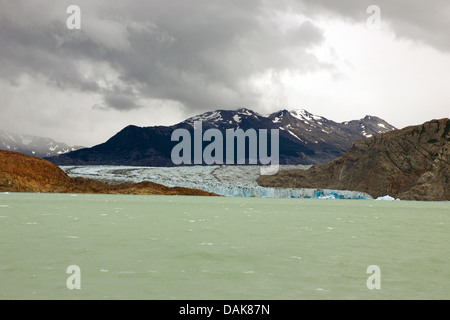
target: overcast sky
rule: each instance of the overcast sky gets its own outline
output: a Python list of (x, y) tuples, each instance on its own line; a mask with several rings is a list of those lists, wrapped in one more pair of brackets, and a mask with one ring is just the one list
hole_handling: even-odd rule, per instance
[[(48, 137), (74, 145), (92, 146), (103, 142), (129, 124), (144, 126), (175, 124), (190, 116), (210, 110), (246, 107), (265, 115), (281, 109), (304, 109), (338, 122), (361, 118), (367, 115), (379, 116), (398, 128), (450, 115), (450, 1), (446, 0), (369, 0), (260, 1), (224, 0), (93, 0), (85, 1), (69, 0), (0, 0), (0, 129)], [(73, 3), (81, 8), (81, 30), (68, 30), (66, 22), (70, 15), (65, 11)], [(375, 3), (380, 9), (380, 27), (376, 28), (373, 12), (368, 13), (367, 8)]]

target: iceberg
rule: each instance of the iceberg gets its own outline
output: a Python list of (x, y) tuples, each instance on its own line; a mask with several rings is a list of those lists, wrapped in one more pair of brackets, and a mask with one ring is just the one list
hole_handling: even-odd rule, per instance
[(388, 195), (384, 195), (386, 196), (382, 196), (375, 199), (376, 200), (392, 201), (400, 201), (400, 199), (399, 198), (395, 199), (392, 197)]

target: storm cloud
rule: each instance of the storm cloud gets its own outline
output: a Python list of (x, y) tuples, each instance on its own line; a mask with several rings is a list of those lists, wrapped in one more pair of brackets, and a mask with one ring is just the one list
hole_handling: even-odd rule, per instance
[[(0, 25), (0, 63), (2, 70), (1, 77), (13, 83), (21, 73), (36, 74), (44, 77), (52, 84), (62, 89), (66, 88), (97, 92), (104, 96), (103, 107), (123, 110), (139, 108), (139, 99), (148, 98), (178, 101), (188, 108), (206, 110), (219, 101), (225, 105), (250, 105), (256, 103), (257, 97), (246, 89), (246, 80), (253, 75), (270, 69), (276, 71), (291, 68), (305, 71), (332, 67), (322, 63), (304, 50), (323, 41), (322, 30), (307, 20), (288, 30), (280, 30), (272, 16), (274, 7), (263, 2), (250, 5), (242, 1), (144, 1), (98, 2), (94, 5), (89, 2), (79, 2), (82, 14), (82, 30), (69, 30), (65, 27), (64, 0), (54, 4), (61, 14), (57, 16), (55, 8), (48, 12), (49, 2), (24, 1), (14, 4), (15, 14), (11, 14), (11, 4), (3, 1)], [(107, 64), (109, 80), (97, 72), (87, 72), (86, 68), (94, 69), (96, 64)], [(39, 13), (28, 23), (22, 23), (31, 13)]]
[[(176, 106), (181, 114), (190, 115), (219, 107), (230, 108), (259, 106), (268, 91), (254, 85), (255, 81), (270, 76), (269, 90), (273, 90), (285, 73), (305, 75), (321, 72), (329, 73), (336, 80), (340, 75), (339, 67), (334, 59), (320, 59), (315, 50), (326, 42), (324, 26), (319, 22), (325, 19), (346, 21), (351, 24), (364, 25), (367, 18), (366, 9), (373, 1), (344, 0), (340, 1), (327, 0), (307, 1), (169, 0), (72, 1), (26, 0), (11, 1), (0, 0), (0, 79), (10, 91), (29, 78), (61, 92), (76, 92), (93, 96), (89, 109), (103, 112), (116, 111), (125, 113), (163, 105)], [(377, 3), (381, 8), (382, 22), (399, 38), (403, 38), (432, 47), (446, 54), (450, 51), (449, 32), (450, 28), (449, 3), (443, 0), (428, 1), (384, 0)], [(69, 30), (66, 26), (66, 9), (72, 3), (81, 8), (81, 30)], [(50, 102), (41, 108), (52, 108)]]

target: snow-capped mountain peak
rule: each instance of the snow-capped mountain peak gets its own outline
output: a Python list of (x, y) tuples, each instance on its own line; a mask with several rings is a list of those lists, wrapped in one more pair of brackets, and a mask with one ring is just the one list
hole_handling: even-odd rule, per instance
[(46, 157), (63, 154), (82, 148), (84, 148), (79, 146), (69, 146), (65, 143), (53, 141), (53, 139), (30, 135), (21, 134), (0, 130), (0, 149), (5, 150), (14, 151), (38, 157)]
[(201, 121), (204, 123), (219, 127), (225, 126), (226, 127), (230, 127), (237, 126), (241, 123), (242, 119), (246, 119), (250, 117), (254, 119), (258, 119), (264, 117), (259, 114), (249, 109), (245, 108), (241, 108), (236, 110), (221, 110), (209, 111), (189, 118), (184, 121), (183, 122), (193, 126), (195, 121)]
[(319, 121), (323, 119), (323, 117), (315, 115), (311, 113), (304, 109), (295, 109), (297, 110), (292, 110), (288, 112), (294, 117), (298, 119), (304, 121), (302, 120), (311, 121), (315, 121), (313, 120)]

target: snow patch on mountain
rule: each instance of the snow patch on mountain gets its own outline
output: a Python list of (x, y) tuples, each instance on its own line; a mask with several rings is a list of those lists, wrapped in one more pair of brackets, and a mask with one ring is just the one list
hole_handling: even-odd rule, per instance
[(314, 118), (310, 117), (313, 115), (307, 111), (303, 109), (297, 109), (299, 110), (294, 110), (290, 111), (290, 114), (294, 117), (300, 120), (304, 121), (305, 120), (310, 121)]
[(195, 116), (190, 118), (185, 121), (192, 124), (196, 121), (200, 121), (205, 122), (209, 121), (216, 122), (222, 120), (223, 120), (221, 115), (220, 111), (215, 111), (211, 112), (207, 112), (200, 115)]
[(302, 141), (304, 141), (300, 138), (295, 134), (289, 130), (287, 130), (291, 135), (298, 139), (298, 140)]
[(256, 113), (250, 110), (245, 108), (240, 108), (242, 109), (238, 109), (238, 112), (244, 115), (251, 116), (255, 116), (256, 114)]
[(304, 109), (296, 109), (298, 110), (293, 110), (289, 111), (292, 116), (300, 120), (305, 121), (320, 121), (324, 119), (323, 117), (316, 115), (313, 114)]

